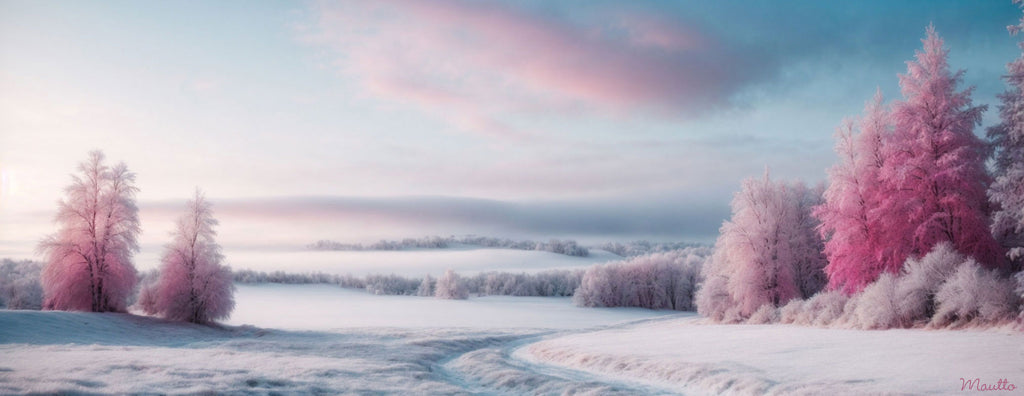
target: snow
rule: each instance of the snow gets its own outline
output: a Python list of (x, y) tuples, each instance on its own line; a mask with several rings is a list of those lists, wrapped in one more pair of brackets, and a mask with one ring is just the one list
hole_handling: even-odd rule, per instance
[(674, 318), (558, 337), (525, 346), (515, 351), (514, 356), (537, 364), (584, 371), (597, 375), (640, 381), (651, 386), (693, 394), (859, 394), (870, 393), (953, 394), (961, 392), (961, 378), (980, 378), (982, 383), (994, 384), (1002, 378), (1017, 386), (1016, 395), (1024, 391), (1024, 333), (1012, 330), (962, 331), (905, 329), (878, 331), (828, 329), (781, 325), (711, 325), (695, 315), (684, 318)]
[(438, 330), (429, 332), (409, 330), (333, 333), (287, 332), (246, 327), (213, 329), (121, 314), (93, 314), (56, 312), (0, 311), (0, 394), (27, 393), (196, 393), (205, 392), (317, 394), (361, 393), (467, 394), (459, 388), (430, 373), (436, 361), (472, 348), (501, 342), (514, 334), (479, 333)]
[[(380, 394), (428, 394), (451, 395), (495, 392), (495, 386), (470, 369), (447, 365), (469, 352), (495, 349), (503, 351), (552, 332), (597, 327), (677, 313), (636, 309), (591, 309), (574, 307), (568, 298), (514, 297), (483, 297), (457, 301), (411, 296), (378, 296), (328, 285), (240, 285), (236, 295), (238, 307), (226, 326), (208, 327), (127, 314), (0, 310), (0, 394), (49, 393), (189, 393)], [(503, 371), (514, 381), (505, 383), (501, 389), (515, 394), (528, 393), (542, 380), (551, 394), (573, 391), (594, 390), (636, 394), (636, 389), (597, 381), (590, 384), (563, 380), (532, 371), (529, 365), (520, 365), (517, 369)], [(509, 364), (507, 352), (490, 364)]]
[(522, 297), (500, 296), (473, 297), (467, 300), (443, 300), (430, 297), (372, 295), (360, 290), (345, 289), (331, 285), (295, 285), (262, 284), (258, 285), (238, 285), (236, 292), (236, 309), (226, 324), (233, 325), (246, 324), (269, 328), (325, 331), (335, 329), (370, 327), (437, 328), (448, 327), (486, 329), (535, 328), (540, 329), (579, 329), (613, 324), (676, 313), (672, 311), (654, 311), (636, 308), (581, 308), (574, 306), (569, 297)]
[(225, 325), (208, 327), (127, 314), (0, 310), (0, 394), (54, 393), (91, 394), (157, 393), (162, 394), (224, 393), (235, 394), (415, 394), (419, 395), (526, 394), (634, 395), (643, 394), (960, 394), (961, 376), (992, 385), (1004, 378), (1019, 388), (1012, 395), (1024, 391), (1024, 334), (1016, 330), (904, 330), (870, 331), (813, 328), (784, 325), (716, 325), (691, 313), (615, 308), (577, 308), (566, 298), (520, 297), (473, 297), (463, 301), (410, 296), (378, 296), (328, 285), (269, 285), (239, 285), (237, 310)]

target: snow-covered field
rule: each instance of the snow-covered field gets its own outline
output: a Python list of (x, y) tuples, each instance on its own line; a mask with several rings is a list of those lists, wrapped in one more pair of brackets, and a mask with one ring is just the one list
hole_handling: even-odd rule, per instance
[(1002, 394), (1020, 394), (1024, 383), (1024, 333), (1006, 331), (844, 330), (787, 326), (711, 325), (691, 314), (629, 309), (575, 308), (564, 298), (485, 297), (460, 302), (408, 296), (379, 296), (323, 285), (243, 285), (237, 290), (238, 308), (224, 328), (211, 328), (131, 315), (57, 312), (0, 311), (0, 394), (39, 393), (165, 393), (444, 394), (862, 394), (960, 394), (961, 376), (992, 384), (1004, 378), (1019, 388)]
[[(638, 309), (576, 309), (567, 298), (488, 297), (457, 301), (408, 296), (376, 296), (326, 285), (241, 285), (237, 291), (238, 306), (235, 314), (224, 328), (211, 328), (131, 315), (0, 310), (0, 393), (191, 393), (211, 391), (218, 393), (309, 393), (313, 394), (362, 393), (432, 394), (527, 393), (544, 381), (555, 394), (571, 389), (635, 393), (635, 389), (597, 381), (557, 381), (526, 366), (506, 373), (512, 381), (498, 384), (482, 381), (479, 374), (451, 363), (469, 352), (495, 348), (503, 351), (545, 335), (676, 314)], [(474, 359), (471, 369), (508, 361), (508, 354)]]
[(570, 298), (554, 297), (521, 297), (499, 296), (476, 297), (466, 300), (448, 300), (411, 296), (382, 296), (372, 295), (360, 290), (345, 289), (330, 285), (294, 285), (263, 284), (259, 285), (237, 285), (236, 308), (227, 325), (242, 325), (246, 324), (275, 329), (328, 331), (367, 327), (504, 329), (581, 329), (614, 324), (676, 313), (635, 308), (581, 308), (573, 306)]
[(785, 325), (729, 325), (707, 324), (704, 319), (692, 315), (686, 318), (675, 318), (558, 337), (531, 344), (516, 351), (513, 357), (533, 363), (587, 372), (596, 375), (639, 382), (663, 389), (691, 394), (871, 394), (961, 394), (962, 380), (980, 378), (980, 383), (995, 385), (1001, 378), (1016, 386), (1015, 391), (1000, 391), (999, 394), (1024, 394), (1024, 333), (1011, 330), (964, 331), (905, 329), (874, 331), (813, 328)]

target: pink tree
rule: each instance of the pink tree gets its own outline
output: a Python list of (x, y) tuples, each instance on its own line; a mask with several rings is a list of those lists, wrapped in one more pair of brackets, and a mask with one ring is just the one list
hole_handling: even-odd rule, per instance
[[(1019, 57), (1007, 65), (1008, 74), (1005, 78), (1009, 86), (1006, 92), (1000, 95), (1002, 103), (999, 107), (1001, 123), (989, 129), (988, 134), (996, 149), (994, 181), (989, 191), (989, 199), (1000, 208), (993, 214), (992, 232), (995, 236), (1008, 251), (1008, 256), (1014, 264), (1015, 270), (1020, 270), (1024, 257), (1024, 53)], [(1017, 25), (1008, 26), (1012, 35), (1024, 30), (1024, 16)], [(1017, 5), (1024, 6), (1024, 1), (1016, 0)], [(1024, 41), (1017, 44), (1024, 50)]]
[(223, 257), (220, 246), (216, 243), (214, 227), (219, 223), (213, 217), (211, 206), (205, 199), (201, 192), (197, 191), (194, 199), (188, 202), (186, 211), (178, 220), (172, 242), (165, 247), (160, 275), (155, 287), (155, 301), (150, 304), (143, 304), (150, 314), (160, 314), (168, 319), (196, 323), (207, 323), (229, 316), (234, 307), (233, 293), (234, 289), (230, 268), (221, 264)]
[[(698, 310), (703, 314), (716, 318), (748, 317), (764, 305), (780, 306), (795, 298), (807, 297), (818, 290), (822, 284), (824, 260), (820, 252), (820, 241), (815, 231), (816, 223), (811, 220), (811, 207), (819, 203), (817, 199), (811, 199), (808, 194), (820, 193), (798, 184), (792, 186), (771, 181), (766, 170), (764, 179), (746, 179), (732, 202), (732, 218), (722, 225), (713, 256), (705, 268), (705, 287), (713, 285), (698, 298)], [(719, 304), (720, 297), (707, 298), (727, 293), (729, 304)], [(724, 309), (736, 311), (732, 313), (718, 312)]]
[(989, 147), (972, 132), (978, 124), (985, 106), (972, 106), (971, 89), (956, 91), (965, 71), (951, 73), (947, 61), (948, 53), (933, 26), (928, 26), (923, 52), (917, 52), (916, 61), (908, 62), (908, 73), (900, 76), (900, 85), (904, 100), (893, 105), (894, 133), (883, 149), (887, 160), (881, 174), (882, 180), (887, 184), (886, 193), (880, 200), (879, 211), (880, 229), (885, 231), (880, 251), (885, 271), (897, 272), (906, 258), (923, 256), (939, 242), (950, 241), (957, 250), (991, 266), (1001, 263), (1003, 254), (990, 232), (986, 191), (989, 181), (985, 166)]
[(134, 186), (135, 176), (122, 162), (111, 168), (104, 164), (104, 154), (99, 151), (91, 151), (87, 160), (79, 165), (80, 175), (72, 175), (72, 184), (66, 188), (66, 198), (60, 201), (56, 221), (60, 227), (56, 234), (46, 237), (39, 245), (39, 251), (45, 255), (46, 265), (40, 277), (44, 293), (43, 309), (94, 311), (92, 312), (125, 311), (128, 298), (136, 283), (136, 270), (131, 261), (134, 253), (138, 251), (137, 237), (140, 231), (135, 195), (138, 189)]
[[(883, 193), (879, 175), (884, 164), (883, 142), (891, 133), (892, 126), (880, 90), (866, 106), (865, 115), (856, 123), (848, 122), (836, 132), (836, 151), (840, 161), (828, 171), (830, 183), (824, 194), (825, 202), (814, 209), (814, 214), (821, 222), (819, 230), (825, 241), (824, 252), (829, 260), (825, 270), (828, 276), (830, 289), (843, 291), (849, 294), (859, 291), (877, 278), (884, 268), (899, 267), (884, 261), (894, 259), (879, 251), (884, 232), (876, 207)], [(854, 133), (855, 124), (860, 132)]]

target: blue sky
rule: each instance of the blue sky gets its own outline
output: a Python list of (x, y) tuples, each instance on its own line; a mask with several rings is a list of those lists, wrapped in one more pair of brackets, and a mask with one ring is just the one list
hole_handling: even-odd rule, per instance
[(776, 2), (437, 1), (323, 2), (37, 2), (0, 0), (0, 219), (0, 251), (20, 252), (54, 228), (49, 222), (69, 174), (90, 149), (98, 148), (138, 173), (145, 243), (161, 243), (177, 210), (197, 186), (205, 190), (220, 215), (226, 242), (294, 244), (324, 238), (354, 241), (469, 232), (543, 238), (713, 240), (739, 181), (770, 166), (775, 177), (820, 182), (832, 160), (832, 133), (844, 117), (857, 115), (878, 86), (889, 100), (898, 99), (897, 73), (904, 72), (930, 22), (946, 40), (954, 67), (967, 69), (964, 84), (976, 86), (975, 103), (992, 105), (984, 120), (990, 126), (1005, 64), (1021, 54), (1005, 28), (1021, 15), (1010, 1)]

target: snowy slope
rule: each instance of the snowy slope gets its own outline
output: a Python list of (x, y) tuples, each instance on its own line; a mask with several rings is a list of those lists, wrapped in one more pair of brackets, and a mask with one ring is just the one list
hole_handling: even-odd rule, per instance
[(868, 331), (812, 328), (783, 325), (725, 325), (705, 324), (699, 317), (692, 316), (682, 319), (654, 320), (646, 323), (554, 338), (525, 346), (514, 353), (515, 357), (534, 364), (579, 370), (618, 379), (640, 381), (661, 389), (683, 391), (687, 394), (857, 394), (870, 393), (893, 394), (961, 394), (962, 378), (980, 378), (981, 382), (994, 385), (1002, 378), (1017, 386), (1016, 391), (999, 394), (1024, 394), (1024, 334), (1012, 331), (945, 331), (911, 330)]

